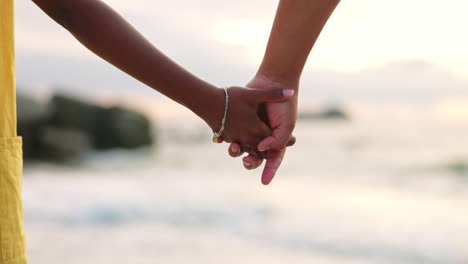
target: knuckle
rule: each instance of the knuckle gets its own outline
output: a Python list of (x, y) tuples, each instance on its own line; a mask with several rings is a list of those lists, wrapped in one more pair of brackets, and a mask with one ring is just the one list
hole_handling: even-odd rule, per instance
[(290, 130), (288, 131), (293, 131), (295, 127), (295, 123), (293, 122), (289, 122), (285, 124), (285, 129)]
[(259, 119), (259, 123), (256, 125), (255, 130), (257, 136), (264, 136), (262, 137), (270, 136), (272, 134), (272, 130), (264, 124)]
[(236, 142), (232, 140), (232, 138), (228, 135), (223, 134), (222, 137), (224, 141), (224, 142), (229, 143)]
[(273, 91), (273, 95), (278, 98), (282, 98), (283, 96), (283, 90), (281, 89), (276, 89)]
[(251, 137), (249, 137), (248, 140), (245, 141), (245, 144), (249, 145), (252, 148), (256, 148), (259, 143), (260, 143), (261, 139), (261, 138), (253, 136)]

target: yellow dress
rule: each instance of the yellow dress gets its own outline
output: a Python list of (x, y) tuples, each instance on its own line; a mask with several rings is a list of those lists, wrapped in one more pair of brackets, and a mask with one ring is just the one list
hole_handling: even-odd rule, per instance
[(26, 264), (25, 243), (23, 221), (23, 212), (21, 196), (22, 153), (21, 146), (21, 138), (17, 137), (16, 124), (15, 74), (13, 16), (13, 0), (0, 0), (0, 264)]

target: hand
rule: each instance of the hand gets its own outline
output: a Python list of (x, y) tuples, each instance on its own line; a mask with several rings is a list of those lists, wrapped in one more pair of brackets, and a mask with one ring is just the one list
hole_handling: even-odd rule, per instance
[[(266, 116), (266, 120), (273, 130), (272, 135), (266, 138), (259, 143), (258, 150), (263, 151), (267, 150), (266, 157), (267, 161), (262, 176), (262, 183), (266, 185), (270, 183), (281, 163), (285, 153), (287, 145), (293, 145), (296, 139), (291, 134), (294, 129), (297, 116), (297, 92), (291, 100), (283, 102), (269, 102), (264, 105), (264, 113)], [(262, 75), (258, 74), (247, 86), (253, 88), (263, 89), (270, 88), (293, 88), (297, 90), (297, 84), (285, 84), (274, 82)], [(262, 157), (253, 152), (249, 152), (249, 155), (243, 158), (244, 166), (248, 169), (254, 169), (262, 164)], [(240, 144), (232, 143), (229, 149), (229, 154), (234, 157), (242, 155), (244, 150)]]
[[(262, 176), (262, 184), (268, 185), (271, 181), (275, 175), (277, 170), (279, 167), (285, 154), (286, 148), (279, 151), (270, 150), (259, 155), (259, 151), (252, 150), (248, 151), (236, 142), (232, 142), (229, 148), (229, 154), (233, 157), (237, 157), (241, 156), (246, 151), (249, 155), (243, 158), (244, 167), (250, 170), (254, 169), (258, 167), (262, 164), (264, 157), (267, 161)], [(294, 145), (296, 141), (296, 137), (291, 136), (286, 146), (288, 147)]]
[[(251, 147), (253, 150), (257, 150), (260, 142), (272, 134), (272, 130), (259, 118), (258, 113), (260, 105), (266, 102), (282, 102), (291, 98), (292, 94), (290, 91), (278, 88), (268, 89), (254, 89), (243, 87), (228, 87), (229, 101), (228, 108), (224, 131), (222, 135), (223, 140), (230, 142), (240, 142), (245, 146)], [(219, 113), (224, 114), (225, 92), (220, 89), (222, 96), (222, 109), (216, 110), (218, 118), (212, 118), (213, 121), (208, 123), (214, 132), (219, 131), (221, 125), (222, 115), (220, 117)], [(218, 101), (215, 105), (220, 105)]]

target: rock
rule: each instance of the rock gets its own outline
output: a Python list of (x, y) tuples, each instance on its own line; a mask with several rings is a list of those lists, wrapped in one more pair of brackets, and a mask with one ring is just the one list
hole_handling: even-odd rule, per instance
[(119, 107), (107, 108), (80, 100), (61, 95), (55, 95), (49, 103), (42, 103), (19, 94), (17, 98), (18, 114), (18, 132), (23, 138), (23, 150), (25, 159), (34, 159), (53, 160), (62, 162), (76, 157), (92, 149), (133, 148), (149, 145), (153, 143), (151, 122), (142, 114)]
[(41, 131), (44, 124), (48, 121), (52, 114), (52, 109), (48, 103), (44, 103), (25, 96), (21, 94), (17, 94), (17, 114), (18, 134), (23, 137), (23, 155), (25, 159), (37, 158), (42, 150), (41, 143)]
[(458, 160), (447, 165), (446, 168), (453, 173), (457, 175), (468, 177), (468, 161), (466, 161)]
[(349, 117), (347, 113), (343, 110), (338, 107), (329, 107), (321, 111), (313, 112), (303, 112), (298, 114), (298, 119), (301, 120), (349, 120)]
[(93, 132), (95, 141), (94, 142), (94, 146), (99, 149), (108, 149), (118, 147), (126, 148), (130, 149), (152, 144), (151, 125), (150, 121), (146, 117), (141, 114), (118, 107), (114, 107), (98, 113), (100, 121), (97, 123)]
[(71, 160), (88, 151), (92, 148), (91, 140), (88, 134), (81, 130), (67, 129), (52, 127), (46, 127), (42, 129), (41, 140), (41, 146), (43, 151), (40, 154), (39, 158), (49, 160), (63, 162)]
[(66, 128), (79, 129), (89, 134), (94, 148), (99, 149), (126, 148), (130, 149), (152, 144), (152, 131), (150, 121), (142, 114), (119, 107), (107, 108), (90, 104), (80, 100), (60, 95), (55, 95), (52, 100), (52, 104), (54, 108), (54, 114), (50, 122), (54, 126)]
[(51, 106), (47, 103), (43, 103), (21, 94), (17, 94), (17, 116), (18, 122), (27, 123), (34, 123), (43, 122), (49, 118), (52, 114), (52, 110)]
[(49, 122), (50, 125), (63, 128), (78, 129), (93, 134), (101, 121), (102, 113), (106, 111), (106, 108), (92, 104), (73, 98), (61, 95), (54, 95), (51, 100), (51, 105), (53, 108), (53, 114)]

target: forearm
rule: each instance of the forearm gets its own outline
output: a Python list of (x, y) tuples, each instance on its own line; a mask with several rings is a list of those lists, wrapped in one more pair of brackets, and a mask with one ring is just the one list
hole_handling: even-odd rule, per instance
[(318, 37), (330, 16), (339, 2), (339, 0), (280, 0), (275, 19), (262, 63), (259, 69), (258, 74), (268, 78), (275, 82), (292, 84), (296, 88), (308, 56)]
[(196, 77), (172, 61), (156, 48), (118, 14), (103, 2), (96, 0), (34, 0), (39, 7), (43, 9), (46, 13), (63, 26), (90, 50), (102, 58), (133, 77), (190, 109), (210, 124), (210, 119), (218, 119), (212, 116), (206, 106), (216, 107), (212, 102), (217, 102), (220, 96), (223, 96), (223, 91)]

